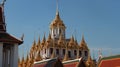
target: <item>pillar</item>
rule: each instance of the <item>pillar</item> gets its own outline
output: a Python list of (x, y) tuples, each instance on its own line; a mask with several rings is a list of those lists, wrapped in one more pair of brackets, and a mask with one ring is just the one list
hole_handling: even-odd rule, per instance
[(10, 67), (18, 67), (18, 44), (13, 44), (15, 45), (11, 47), (10, 50)]
[(18, 44), (14, 44), (13, 49), (14, 49), (13, 54), (13, 58), (14, 56), (13, 61), (13, 67), (18, 67)]
[(8, 67), (8, 51), (9, 50), (5, 49), (5, 67)]
[(13, 67), (13, 57), (14, 59), (13, 54), (13, 46), (11, 46), (10, 49), (10, 67)]
[(0, 67), (2, 67), (2, 63), (3, 59), (2, 60), (3, 56), (3, 43), (0, 42)]

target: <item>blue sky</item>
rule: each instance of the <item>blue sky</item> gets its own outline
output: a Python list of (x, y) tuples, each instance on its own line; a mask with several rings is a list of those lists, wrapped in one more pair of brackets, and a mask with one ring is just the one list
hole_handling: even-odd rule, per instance
[[(78, 41), (79, 44), (82, 36), (82, 34), (83, 34), (88, 45), (92, 52), (94, 48), (94, 50), (96, 55), (98, 54), (98, 49), (96, 48), (102, 48), (102, 50), (103, 54), (107, 56), (108, 55), (111, 53), (114, 54), (120, 54), (120, 12), (120, 0), (59, 0), (59, 10), (61, 19), (62, 19), (67, 27), (66, 32), (66, 37), (70, 39), (71, 35), (76, 35), (76, 38)], [(19, 47), (19, 52), (20, 56), (24, 53), (26, 53), (30, 48), (33, 42), (34, 38), (37, 40), (40, 34), (41, 40), (45, 31), (46, 35), (46, 38), (49, 32), (49, 24), (51, 23), (55, 16), (56, 10), (56, 0), (7, 0), (6, 3), (5, 8), (5, 12), (7, 27), (7, 31), (11, 34), (19, 38), (21, 37), (24, 32), (25, 37), (24, 38), (24, 43), (20, 46)]]

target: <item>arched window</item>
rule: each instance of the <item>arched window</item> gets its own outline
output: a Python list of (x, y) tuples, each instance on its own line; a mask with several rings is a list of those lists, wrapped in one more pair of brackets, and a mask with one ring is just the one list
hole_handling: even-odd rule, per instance
[(59, 55), (59, 49), (56, 49), (56, 54)]
[(59, 31), (60, 35), (62, 32), (62, 30), (60, 28)]
[(79, 52), (79, 56), (81, 57), (82, 56), (82, 52), (80, 50)]
[(76, 57), (77, 53), (76, 50), (74, 50), (74, 54)]
[(53, 52), (53, 48), (50, 48), (50, 54), (54, 53)]
[(71, 58), (71, 52), (69, 50), (68, 53), (69, 58)]
[(85, 52), (85, 56), (88, 56), (88, 52), (86, 50)]
[(63, 49), (63, 55), (65, 55), (65, 49)]
[(45, 52), (46, 54), (46, 50), (45, 48)]

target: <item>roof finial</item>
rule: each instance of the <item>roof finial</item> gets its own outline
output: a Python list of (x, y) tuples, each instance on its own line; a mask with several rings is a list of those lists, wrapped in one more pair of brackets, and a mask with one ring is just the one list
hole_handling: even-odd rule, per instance
[(2, 0), (1, 4), (2, 4), (3, 7), (4, 5), (6, 1), (7, 0)]
[(58, 8), (58, 0), (56, 0), (56, 15), (60, 14), (59, 13)]

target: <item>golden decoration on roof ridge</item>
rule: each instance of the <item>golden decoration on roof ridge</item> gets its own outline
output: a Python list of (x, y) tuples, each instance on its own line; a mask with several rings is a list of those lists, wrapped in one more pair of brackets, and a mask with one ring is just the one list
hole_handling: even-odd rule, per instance
[(84, 36), (82, 36), (82, 39), (80, 43), (80, 47), (84, 49), (89, 50), (87, 45), (84, 39)]
[(86, 63), (86, 66), (89, 67), (96, 67), (95, 64), (92, 59), (90, 55), (90, 50), (88, 56)]
[(42, 43), (45, 43), (46, 41), (45, 32), (42, 40)]
[(47, 40), (47, 42), (50, 42), (52, 38), (51, 39), (51, 35), (50, 32)]
[(64, 61), (65, 61), (69, 60), (68, 53), (68, 48), (66, 44), (66, 49), (65, 54), (63, 60)]
[(36, 62), (39, 61), (43, 60), (42, 59), (40, 55), (40, 51), (38, 51), (38, 53), (35, 59)]
[(52, 59), (56, 57), (55, 56), (54, 47), (53, 50), (52, 54), (50, 58)]

